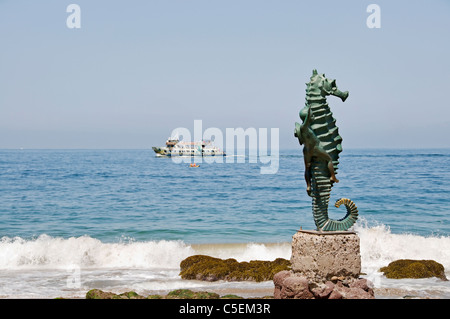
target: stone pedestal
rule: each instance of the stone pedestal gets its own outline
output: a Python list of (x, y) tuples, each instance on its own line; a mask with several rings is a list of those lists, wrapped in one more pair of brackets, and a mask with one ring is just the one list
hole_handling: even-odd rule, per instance
[(361, 270), (360, 245), (360, 240), (356, 233), (347, 231), (342, 232), (299, 231), (293, 236), (291, 262), (293, 272), (315, 282), (325, 282), (334, 278), (338, 278), (341, 280), (359, 278)]
[(360, 240), (356, 233), (347, 231), (340, 232), (298, 231), (293, 237), (292, 245), (291, 266), (291, 271), (282, 271), (274, 275), (274, 299), (374, 299), (373, 284), (368, 280), (359, 278), (361, 269), (360, 246)]

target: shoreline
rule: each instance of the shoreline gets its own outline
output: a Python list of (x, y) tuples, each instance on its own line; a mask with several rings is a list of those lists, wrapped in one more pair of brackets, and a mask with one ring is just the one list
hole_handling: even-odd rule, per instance
[[(86, 295), (88, 291), (95, 289), (114, 294), (122, 294), (130, 292), (134, 292), (142, 296), (146, 297), (150, 295), (166, 295), (172, 291), (177, 290), (189, 290), (195, 292), (205, 292), (217, 294), (221, 296), (228, 295), (235, 295), (247, 299), (260, 299), (274, 297), (274, 285), (272, 281), (263, 282), (256, 285), (246, 282), (233, 282), (205, 283), (202, 285), (191, 284), (191, 283), (178, 285), (169, 289), (149, 289), (129, 288), (125, 285), (119, 288), (92, 286), (74, 290), (59, 294), (47, 294), (43, 295), (26, 292), (15, 294), (4, 294), (0, 296), (0, 299), (86, 299)], [(448, 292), (437, 287), (432, 284), (418, 289), (405, 289), (403, 284), (400, 281), (397, 287), (390, 286), (388, 287), (374, 287), (373, 290), (375, 295), (375, 299), (450, 299)]]
[[(141, 299), (166, 299), (164, 298), (154, 298), (154, 296), (159, 296), (163, 297), (176, 291), (189, 291), (193, 293), (213, 294), (217, 294), (219, 298), (205, 298), (208, 299), (273, 299), (274, 292), (274, 288), (214, 288), (205, 290), (203, 289), (187, 289), (181, 288), (169, 291), (154, 291), (143, 294), (134, 292), (133, 290), (123, 289), (116, 291), (111, 291), (96, 289), (92, 289), (85, 292), (84, 296), (61, 297), (47, 298), (50, 299), (91, 299), (86, 297), (89, 291), (98, 290), (107, 295), (126, 295), (126, 298), (117, 298), (120, 299), (140, 299), (135, 297), (136, 295), (141, 297)], [(375, 299), (430, 299), (449, 299), (437, 292), (429, 291), (417, 291), (398, 288), (374, 288), (375, 295)], [(174, 299), (199, 299), (197, 298), (182, 297), (180, 298), (171, 298)], [(37, 298), (16, 298), (19, 299), (48, 299), (36, 297)], [(225, 296), (235, 296), (226, 298)], [(11, 299), (9, 298), (0, 298), (1, 299)], [(103, 298), (107, 300), (112, 298)]]
[[(42, 236), (34, 240), (4, 239), (3, 248), (15, 253), (14, 258), (5, 259), (0, 280), (4, 283), (0, 299), (51, 299), (56, 298), (83, 299), (90, 289), (98, 289), (120, 293), (131, 291), (144, 295), (156, 293), (166, 293), (176, 289), (186, 289), (216, 292), (220, 295), (229, 293), (239, 295), (245, 298), (258, 298), (273, 294), (273, 282), (231, 282), (219, 281), (211, 282), (181, 279), (179, 265), (183, 259), (196, 254), (203, 254), (220, 258), (233, 258), (239, 261), (258, 260), (273, 260), (277, 258), (289, 258), (291, 254), (291, 242), (195, 243), (186, 243), (178, 241), (162, 241), (110, 243), (104, 243), (88, 236), (65, 239)], [(446, 265), (446, 275), (450, 278), (447, 253), (439, 248), (448, 245), (448, 237), (442, 238), (413, 236), (408, 234), (393, 234), (384, 227), (368, 227), (364, 225), (357, 229), (361, 240), (362, 277), (374, 282), (375, 299), (423, 298), (428, 299), (450, 299), (450, 283), (435, 278), (415, 279), (387, 279), (378, 269), (388, 265), (390, 261), (403, 258), (433, 259)], [(76, 278), (81, 286), (74, 288), (67, 280)]]

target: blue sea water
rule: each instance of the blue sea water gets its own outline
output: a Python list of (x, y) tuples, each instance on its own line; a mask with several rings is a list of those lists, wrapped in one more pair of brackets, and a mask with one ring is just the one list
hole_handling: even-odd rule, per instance
[[(157, 158), (152, 150), (0, 150), (0, 284), (0, 297), (32, 297), (81, 296), (90, 288), (119, 289), (131, 286), (145, 292), (191, 286), (178, 278), (178, 265), (183, 258), (199, 252), (222, 257), (232, 257), (243, 260), (289, 258), (291, 237), (299, 229), (314, 229), (310, 198), (306, 193), (303, 159), (300, 149), (280, 151), (278, 171), (274, 174), (261, 174), (261, 167), (270, 165), (261, 161), (252, 162), (247, 156), (242, 163), (201, 163), (199, 168), (191, 168), (188, 163), (177, 163), (169, 158)], [(358, 206), (360, 217), (355, 228), (360, 235), (363, 267), (381, 287), (397, 287), (392, 282), (379, 280), (378, 268), (397, 258), (435, 259), (450, 268), (450, 149), (418, 150), (345, 150), (341, 153), (338, 175), (340, 182), (332, 188), (329, 216), (334, 219), (342, 218), (346, 209), (334, 207), (333, 202), (342, 197), (351, 198)], [(83, 271), (81, 284), (68, 290), (65, 269), (74, 265)], [(435, 291), (450, 297), (450, 284)], [(441, 284), (426, 281), (422, 285), (427, 289)]]
[[(0, 236), (31, 238), (42, 234), (64, 237), (88, 235), (106, 242), (112, 242), (125, 238), (140, 240), (182, 240), (189, 243), (258, 242), (271, 242), (288, 241), (298, 228), (314, 229), (310, 198), (306, 195), (303, 175), (303, 159), (299, 150), (281, 151), (278, 172), (274, 174), (261, 174), (260, 167), (266, 165), (261, 163), (204, 163), (198, 168), (191, 168), (185, 163), (176, 163), (168, 158), (156, 158), (152, 150), (1, 150), (0, 155)], [(450, 235), (450, 150), (346, 150), (341, 154), (338, 176), (341, 181), (332, 188), (330, 218), (341, 218), (346, 210), (333, 208), (333, 201), (341, 197), (347, 197), (353, 200), (359, 208), (360, 216), (370, 222), (388, 225), (394, 233), (411, 233), (421, 235)]]

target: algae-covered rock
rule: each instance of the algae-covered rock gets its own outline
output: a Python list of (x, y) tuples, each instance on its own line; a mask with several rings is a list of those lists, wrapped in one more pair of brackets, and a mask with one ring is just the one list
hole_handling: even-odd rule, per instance
[(243, 297), (232, 294), (226, 294), (228, 295), (221, 296), (220, 299), (244, 299)]
[(142, 296), (133, 291), (127, 292), (121, 294), (117, 294), (110, 292), (105, 292), (101, 290), (97, 289), (91, 289), (86, 294), (86, 299), (243, 299), (243, 297), (238, 296), (230, 294), (222, 296), (216, 293), (204, 291), (193, 291), (189, 289), (178, 289), (170, 292), (166, 295), (161, 295), (155, 294), (146, 296)]
[(121, 294), (117, 294), (110, 292), (105, 292), (101, 290), (97, 289), (91, 289), (93, 290), (89, 290), (86, 294), (86, 299), (144, 299), (146, 298), (142, 296), (133, 291), (127, 292)]
[(435, 277), (439, 278), (443, 280), (447, 280), (445, 275), (445, 271), (443, 265), (433, 260), (418, 260), (402, 259), (391, 262), (388, 266), (380, 268), (380, 271), (388, 278), (394, 279), (413, 278), (424, 278)]
[(126, 299), (145, 299), (145, 297), (140, 295), (133, 291), (129, 291), (131, 292), (127, 292), (117, 295), (121, 298)]
[(91, 289), (93, 290), (89, 290), (86, 294), (86, 299), (112, 299), (116, 296), (117, 296), (116, 294), (109, 292), (103, 292), (102, 290), (96, 289)]
[(280, 258), (273, 261), (267, 261), (253, 260), (249, 262), (238, 262), (234, 259), (223, 259), (202, 255), (194, 255), (183, 260), (180, 264), (180, 275), (182, 279), (192, 279), (210, 281), (224, 280), (231, 281), (254, 281), (258, 282), (272, 280), (275, 274), (283, 270), (288, 270), (290, 267), (290, 261)]
[(220, 297), (217, 293), (213, 293), (204, 291), (195, 292), (191, 290), (187, 289), (179, 289), (170, 292), (166, 295), (166, 299), (219, 299)]
[(209, 292), (203, 291), (195, 292), (191, 290), (187, 289), (179, 289), (169, 292), (166, 296), (156, 295), (150, 295), (146, 297), (140, 295), (133, 291), (127, 292), (121, 294), (117, 294), (110, 292), (105, 292), (101, 290), (97, 289), (91, 289), (86, 294), (86, 299), (218, 299), (221, 297), (216, 293)]

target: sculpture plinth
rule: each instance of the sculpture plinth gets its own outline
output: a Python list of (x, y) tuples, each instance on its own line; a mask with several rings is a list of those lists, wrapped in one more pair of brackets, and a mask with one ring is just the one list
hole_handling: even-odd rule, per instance
[(360, 244), (360, 240), (356, 233), (347, 231), (328, 232), (314, 231), (298, 231), (293, 237), (292, 245), (291, 268), (293, 272), (315, 282), (324, 282), (337, 279), (342, 280), (358, 279), (361, 271)]
[(293, 236), (291, 262), (291, 270), (278, 272), (273, 278), (275, 299), (374, 299), (375, 296), (372, 283), (368, 280), (359, 277), (361, 272), (360, 241), (356, 233), (349, 231), (304, 231), (300, 230)]

